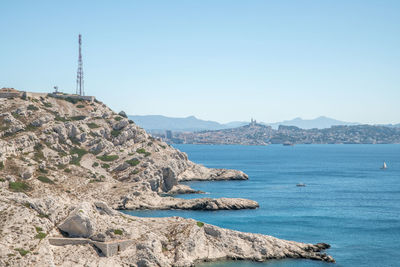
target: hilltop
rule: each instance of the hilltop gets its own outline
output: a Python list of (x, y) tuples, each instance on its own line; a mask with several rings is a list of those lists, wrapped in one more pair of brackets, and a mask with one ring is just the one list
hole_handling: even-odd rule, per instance
[(199, 261), (208, 261), (226, 258), (262, 261), (273, 258), (307, 258), (333, 262), (332, 258), (320, 252), (330, 246), (323, 244), (314, 245), (282, 240), (268, 236), (238, 232), (183, 218), (142, 218), (125, 215), (117, 211), (124, 209), (184, 209), (207, 210), (257, 208), (259, 204), (253, 200), (221, 198), (182, 199), (164, 195), (197, 192), (180, 182), (194, 180), (247, 180), (247, 175), (240, 171), (221, 169), (210, 169), (190, 161), (186, 154), (149, 135), (126, 116), (124, 112), (116, 113), (97, 100), (85, 100), (67, 95), (62, 98), (53, 95), (28, 93), (0, 99), (0, 236), (0, 265), (11, 266), (190, 266)]

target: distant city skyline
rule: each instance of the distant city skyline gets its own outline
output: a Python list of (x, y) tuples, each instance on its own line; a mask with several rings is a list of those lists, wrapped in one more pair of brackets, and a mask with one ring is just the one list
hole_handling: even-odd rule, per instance
[(290, 120), (297, 117), (308, 119), (324, 116), (344, 121), (374, 124), (400, 124), (400, 49), (400, 1), (344, 1), (229, 1), (204, 1), (121, 1), (115, 2), (81, 1), (1, 1), (0, 6), (2, 12), (0, 33), (2, 37), (1, 44), (0, 87), (13, 87), (20, 90), (49, 92), (57, 85), (60, 91), (74, 93), (76, 88), (76, 72), (78, 65), (78, 34), (82, 34), (83, 68), (86, 94), (95, 96), (116, 111), (124, 110), (129, 115), (163, 115), (173, 117), (185, 117), (193, 115), (201, 119), (226, 123), (232, 121), (248, 121), (252, 118), (265, 122)]

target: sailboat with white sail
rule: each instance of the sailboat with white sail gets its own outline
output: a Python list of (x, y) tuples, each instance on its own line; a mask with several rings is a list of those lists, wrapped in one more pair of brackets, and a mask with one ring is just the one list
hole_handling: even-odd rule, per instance
[(383, 164), (381, 168), (382, 169), (387, 169), (387, 165), (386, 162), (383, 162)]

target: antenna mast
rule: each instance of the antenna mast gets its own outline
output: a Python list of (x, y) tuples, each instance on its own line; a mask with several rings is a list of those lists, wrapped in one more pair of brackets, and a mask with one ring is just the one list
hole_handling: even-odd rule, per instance
[(82, 43), (81, 38), (81, 34), (79, 34), (79, 51), (78, 64), (77, 77), (76, 94), (79, 95), (84, 96), (84, 89), (83, 72), (83, 66), (81, 49), (81, 45)]

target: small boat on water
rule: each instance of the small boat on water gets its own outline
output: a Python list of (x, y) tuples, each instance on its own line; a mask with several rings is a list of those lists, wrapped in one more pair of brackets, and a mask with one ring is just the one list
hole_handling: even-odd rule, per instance
[(303, 187), (307, 186), (303, 183), (300, 183), (295, 186), (299, 187)]
[(387, 169), (387, 165), (386, 162), (383, 162), (383, 167), (382, 165), (381, 169)]
[(286, 140), (283, 144), (283, 146), (294, 146), (294, 143), (287, 141)]

